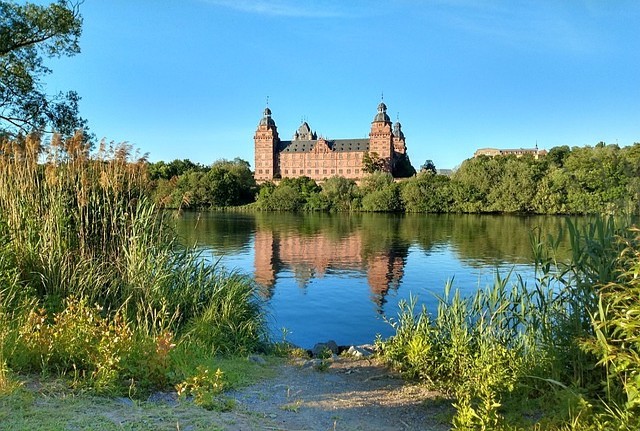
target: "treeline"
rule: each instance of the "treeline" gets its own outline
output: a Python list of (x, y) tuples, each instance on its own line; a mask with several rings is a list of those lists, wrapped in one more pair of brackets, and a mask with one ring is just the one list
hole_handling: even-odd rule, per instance
[(520, 213), (543, 214), (587, 214), (624, 212), (637, 213), (640, 207), (640, 143), (625, 147), (600, 143), (593, 147), (553, 147), (546, 156), (536, 160), (531, 156), (479, 157), (464, 161), (451, 177), (422, 172), (408, 179), (397, 182), (388, 173), (376, 172), (364, 178), (359, 185), (352, 180), (339, 177), (329, 178), (320, 185), (306, 177), (281, 180), (278, 184), (266, 183), (258, 187), (254, 180), (248, 163), (240, 159), (232, 161), (221, 160), (208, 167), (185, 161), (175, 161), (168, 164), (161, 162), (150, 166), (150, 176), (154, 181), (156, 202), (165, 208), (195, 208), (243, 205), (254, 202), (255, 209), (270, 211), (289, 211), (451, 213)]
[(223, 207), (243, 205), (254, 201), (258, 188), (251, 171), (249, 163), (236, 157), (233, 161), (223, 160), (217, 161), (210, 166), (206, 166), (194, 163), (189, 160), (175, 160), (169, 163), (161, 162), (151, 163), (148, 168), (155, 201), (158, 206), (165, 208), (185, 208), (189, 209), (213, 207)]

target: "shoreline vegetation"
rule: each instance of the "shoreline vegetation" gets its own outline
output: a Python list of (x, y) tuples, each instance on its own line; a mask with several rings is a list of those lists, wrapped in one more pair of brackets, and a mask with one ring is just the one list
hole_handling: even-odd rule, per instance
[(596, 146), (574, 147), (563, 146), (552, 148), (546, 156), (536, 159), (531, 156), (501, 156), (493, 157), (483, 156), (466, 160), (450, 176), (436, 175), (435, 169), (419, 173), (415, 176), (396, 180), (386, 172), (372, 172), (358, 183), (341, 177), (332, 177), (319, 184), (307, 177), (280, 179), (277, 184), (270, 182), (256, 184), (248, 162), (238, 159), (232, 161), (220, 160), (209, 166), (195, 164), (187, 160), (149, 163), (149, 177), (154, 201), (158, 207), (170, 209), (222, 209), (230, 211), (309, 211), (338, 212), (447, 213), (499, 213), (561, 215), (640, 214), (640, 142), (625, 148), (600, 142)]
[(255, 283), (248, 277), (206, 264), (195, 250), (182, 247), (164, 217), (148, 198), (146, 162), (136, 157), (126, 145), (102, 145), (92, 155), (81, 133), (67, 139), (55, 138), (45, 146), (36, 135), (17, 142), (3, 141), (0, 150), (0, 276), (0, 390), (10, 385), (12, 373), (34, 373), (49, 376), (65, 376), (75, 388), (90, 388), (98, 393), (144, 395), (158, 388), (177, 386), (184, 392), (193, 394), (201, 386), (217, 390), (225, 387), (226, 377), (211, 366), (211, 358), (246, 354), (267, 348), (263, 311), (255, 292)]
[[(0, 401), (0, 416), (22, 396), (24, 375), (62, 381), (67, 391), (142, 399), (156, 390), (172, 390), (207, 409), (224, 410), (234, 407), (223, 391), (246, 383), (265, 371), (246, 359), (257, 352), (271, 358), (292, 353), (288, 345), (271, 341), (266, 331), (264, 310), (256, 294), (256, 282), (241, 274), (225, 271), (204, 261), (195, 250), (181, 246), (158, 204), (160, 183), (150, 190), (153, 167), (126, 145), (101, 145), (93, 152), (80, 132), (71, 138), (55, 137), (45, 145), (37, 135), (0, 143)], [(413, 302), (402, 304), (397, 318), (391, 321), (397, 333), (388, 339), (376, 341), (380, 357), (410, 379), (418, 380), (452, 398), (455, 412), (451, 422), (454, 429), (629, 430), (640, 428), (640, 284), (640, 233), (626, 218), (597, 218), (580, 230), (568, 220), (572, 254), (567, 261), (556, 258), (557, 239), (531, 236), (536, 265), (536, 281), (527, 283), (515, 274), (496, 278), (495, 285), (467, 298), (445, 285), (437, 310), (416, 310)], [(354, 194), (360, 189), (358, 208), (394, 208), (388, 202), (406, 202), (413, 185), (439, 202), (444, 192), (416, 186), (437, 181), (450, 186), (454, 181), (426, 173), (399, 185), (382, 174), (375, 174), (359, 186), (330, 178), (321, 188), (302, 178), (261, 187), (256, 204), (260, 209), (286, 209), (277, 202), (295, 202), (288, 210), (299, 210), (329, 202), (329, 210), (354, 210)], [(565, 177), (566, 206), (583, 202), (587, 212), (637, 212), (637, 178), (629, 173), (639, 165), (621, 161), (640, 153), (639, 144), (624, 150), (609, 146), (571, 150), (562, 163), (569, 165), (574, 154), (615, 155), (629, 175), (583, 192), (578, 200), (569, 187), (577, 179)], [(480, 158), (468, 162), (475, 168), (506, 165), (537, 164), (533, 160)], [(237, 160), (220, 169), (219, 177), (231, 182), (230, 168), (250, 183), (245, 163)], [(487, 187), (506, 199), (511, 190), (487, 178)], [(471, 200), (468, 208), (499, 210), (481, 199)], [(179, 199), (183, 208), (196, 202), (194, 194)], [(222, 189), (241, 195), (230, 183)], [(593, 161), (593, 169), (607, 165), (602, 161)], [(472, 169), (464, 164), (458, 172)]]

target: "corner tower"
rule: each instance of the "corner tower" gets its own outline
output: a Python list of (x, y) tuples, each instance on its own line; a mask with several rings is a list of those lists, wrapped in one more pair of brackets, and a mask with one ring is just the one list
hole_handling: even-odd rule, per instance
[(278, 162), (278, 155), (277, 151), (279, 140), (277, 129), (275, 122), (271, 117), (271, 109), (265, 108), (263, 116), (258, 125), (254, 138), (255, 152), (255, 168), (254, 177), (257, 182), (261, 182), (268, 181), (274, 178), (279, 171)]
[(393, 134), (393, 142), (394, 152), (397, 154), (406, 154), (406, 148), (405, 137), (403, 132), (401, 128), (401, 124), (398, 120), (394, 125)]
[(370, 140), (369, 153), (376, 153), (381, 160), (385, 162), (385, 170), (390, 171), (393, 163), (393, 143), (392, 124), (390, 119), (386, 112), (387, 108), (385, 104), (382, 101), (378, 106), (378, 112), (374, 118), (371, 127), (371, 131), (369, 135)]

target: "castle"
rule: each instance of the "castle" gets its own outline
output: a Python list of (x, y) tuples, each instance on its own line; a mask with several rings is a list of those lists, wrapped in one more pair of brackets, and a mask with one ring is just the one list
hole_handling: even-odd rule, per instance
[(378, 111), (373, 120), (368, 138), (342, 139), (329, 140), (317, 136), (306, 122), (302, 123), (289, 142), (280, 140), (275, 122), (272, 118), (272, 111), (267, 107), (254, 135), (255, 153), (255, 178), (258, 183), (287, 177), (292, 178), (306, 176), (319, 182), (333, 176), (339, 176), (359, 181), (367, 173), (362, 160), (367, 152), (375, 161), (377, 156), (381, 169), (394, 174), (401, 161), (407, 160), (405, 138), (399, 122), (392, 126), (392, 122), (386, 112), (387, 108), (382, 101), (378, 106)]
[(482, 156), (489, 156), (489, 157), (514, 155), (519, 158), (525, 155), (529, 155), (533, 156), (536, 161), (540, 157), (546, 155), (547, 151), (543, 149), (539, 150), (537, 144), (535, 148), (531, 148), (525, 149), (526, 148), (508, 149), (483, 148), (476, 150), (474, 154), (474, 158)]

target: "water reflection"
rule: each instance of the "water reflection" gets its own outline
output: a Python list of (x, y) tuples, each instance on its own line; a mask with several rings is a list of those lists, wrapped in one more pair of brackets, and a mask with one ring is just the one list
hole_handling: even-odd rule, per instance
[(356, 277), (366, 277), (373, 300), (381, 307), (384, 303), (384, 297), (390, 289), (397, 289), (402, 280), (408, 249), (406, 245), (389, 246), (377, 249), (367, 248), (362, 228), (345, 233), (341, 236), (334, 236), (322, 230), (307, 234), (288, 229), (284, 231), (259, 227), (255, 233), (254, 274), (257, 282), (267, 288), (266, 295), (271, 298), (279, 273), (288, 270), (293, 273), (298, 287), (305, 289), (312, 279), (322, 278), (328, 273), (360, 273)]
[[(186, 213), (176, 220), (178, 231), (185, 244), (201, 247), (214, 260), (221, 258), (223, 264), (254, 276), (270, 306), (274, 331), (283, 326), (297, 334), (290, 341), (305, 346), (330, 338), (342, 343), (371, 342), (377, 332), (388, 336), (390, 329), (382, 320), (386, 312), (395, 317), (398, 301), (417, 295), (430, 310), (435, 304), (434, 294), (439, 294), (447, 280), (455, 277), (454, 286), (469, 294), (492, 281), (496, 268), (508, 270), (515, 266), (518, 272), (531, 274), (532, 258), (530, 232), (537, 229), (542, 237), (558, 235), (565, 223), (562, 217), (534, 217), (475, 215), (301, 214), (279, 213)], [(558, 259), (567, 254), (566, 245), (559, 250)]]
[(178, 220), (178, 228), (186, 243), (209, 247), (217, 255), (230, 255), (250, 251), (253, 258), (252, 272), (257, 282), (264, 287), (264, 297), (271, 298), (279, 276), (284, 272), (291, 272), (299, 288), (306, 289), (311, 280), (324, 278), (327, 273), (366, 278), (372, 298), (381, 313), (387, 292), (397, 289), (402, 284), (409, 248), (415, 245), (425, 255), (445, 249), (451, 249), (460, 261), (474, 267), (532, 264), (530, 233), (539, 228), (543, 237), (560, 233), (565, 222), (562, 217), (486, 215), (410, 215), (358, 214), (352, 215), (269, 213), (187, 213)]

